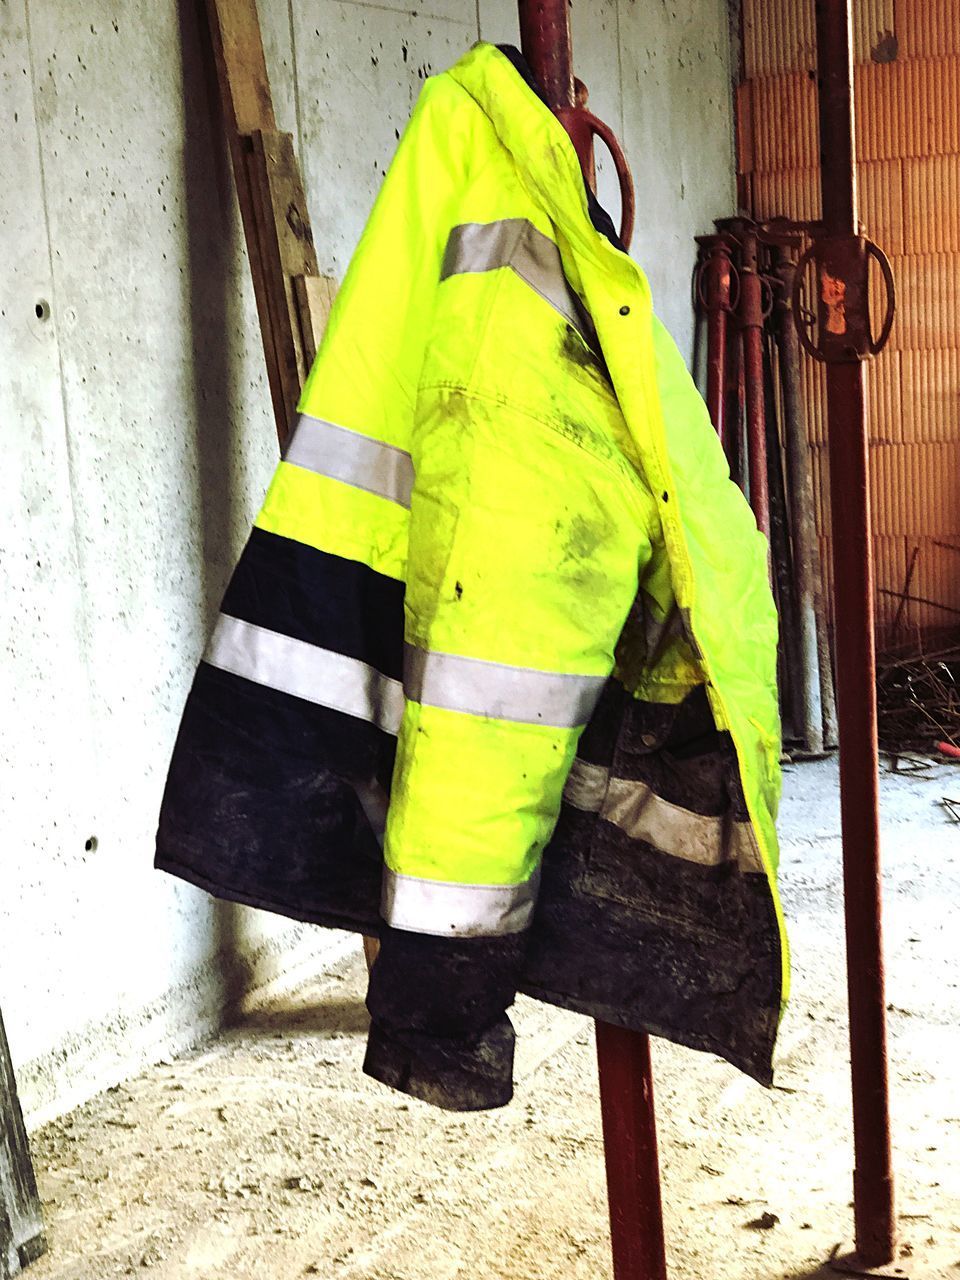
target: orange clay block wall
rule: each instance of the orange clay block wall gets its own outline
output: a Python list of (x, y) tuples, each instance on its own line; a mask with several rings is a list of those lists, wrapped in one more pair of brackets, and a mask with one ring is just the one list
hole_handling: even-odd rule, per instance
[[(866, 231), (890, 256), (898, 289), (897, 317), (889, 346), (867, 369), (878, 626), (883, 640), (904, 639), (890, 634), (905, 579), (913, 561), (910, 594), (940, 604), (909, 604), (900, 622), (924, 633), (960, 623), (960, 4), (953, 0), (854, 0), (855, 101), (860, 217)], [(779, 215), (800, 219), (817, 218), (820, 211), (816, 101), (814, 6), (811, 0), (742, 0), (743, 74), (738, 107), (738, 162), (740, 201), (758, 219)], [(827, 574), (830, 568), (830, 525), (822, 369), (804, 356), (809, 435), (814, 457), (818, 527)], [(879, 318), (882, 305), (878, 293), (873, 312)]]

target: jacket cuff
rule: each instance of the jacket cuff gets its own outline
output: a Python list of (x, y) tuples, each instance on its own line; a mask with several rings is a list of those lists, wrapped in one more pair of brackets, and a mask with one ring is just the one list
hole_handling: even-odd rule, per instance
[(491, 1109), (505, 1106), (513, 1096), (512, 1074), (515, 1036), (509, 1018), (504, 1016), (474, 1041), (442, 1038), (414, 1032), (396, 1034), (386, 1031), (375, 1022), (371, 1024), (363, 1067), (365, 1074), (407, 1095), (445, 1110), (461, 1112)]

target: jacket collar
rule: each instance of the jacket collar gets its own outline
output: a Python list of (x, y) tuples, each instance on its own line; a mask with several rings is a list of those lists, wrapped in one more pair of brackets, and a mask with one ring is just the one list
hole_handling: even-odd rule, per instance
[(566, 131), (542, 99), (532, 79), (526, 80), (527, 65), (511, 50), (512, 55), (489, 43), (479, 42), (447, 72), (470, 95), (491, 122), (502, 144), (511, 154), (523, 182), (576, 252), (598, 261), (610, 269), (618, 259), (620, 272), (629, 272), (633, 285), (647, 286), (632, 259), (594, 224), (587, 192), (574, 147)]

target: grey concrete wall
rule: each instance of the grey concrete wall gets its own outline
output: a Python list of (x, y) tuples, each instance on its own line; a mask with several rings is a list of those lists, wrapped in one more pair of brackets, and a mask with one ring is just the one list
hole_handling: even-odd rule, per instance
[[(272, 469), (275, 441), (252, 297), (228, 169), (205, 74), (196, 0), (5, 1), (0, 7), (0, 561), (5, 589), (0, 699), (3, 787), (0, 791), (0, 997), (28, 1115), (38, 1120), (211, 1031), (243, 991), (279, 980), (346, 943), (343, 938), (223, 904), (151, 871), (152, 838), (162, 782), (182, 703), (211, 618)], [(637, 256), (648, 269), (660, 311), (686, 351), (690, 348), (689, 282), (693, 235), (731, 207), (733, 167), (725, 0), (577, 0), (573, 10), (578, 70), (592, 90), (591, 103), (624, 140), (639, 185)], [(279, 120), (298, 137), (322, 271), (341, 275), (423, 78), (451, 62), (478, 37), (516, 41), (515, 10), (511, 0), (434, 0), (430, 14), (352, 0), (261, 0), (260, 8)], [(601, 165), (601, 193), (610, 196), (610, 165)]]

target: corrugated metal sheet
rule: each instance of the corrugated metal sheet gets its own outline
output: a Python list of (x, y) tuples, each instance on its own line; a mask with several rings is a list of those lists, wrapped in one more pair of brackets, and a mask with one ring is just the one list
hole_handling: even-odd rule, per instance
[[(905, 443), (960, 441), (960, 351), (956, 347), (936, 350), (904, 351), (901, 356), (902, 400), (902, 428)], [(960, 501), (960, 477), (958, 477), (958, 501)]]
[(904, 242), (900, 250), (912, 254), (945, 251), (960, 251), (960, 154), (924, 158), (909, 158), (903, 161), (903, 200)]
[(960, 54), (960, 6), (956, 0), (897, 0), (896, 8), (897, 28), (901, 56), (908, 57)]

